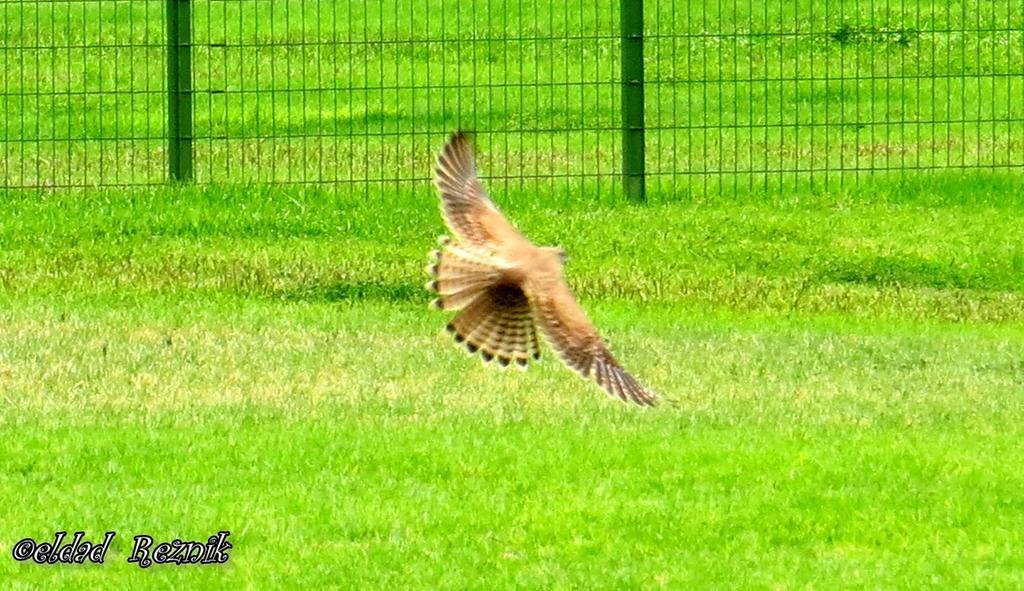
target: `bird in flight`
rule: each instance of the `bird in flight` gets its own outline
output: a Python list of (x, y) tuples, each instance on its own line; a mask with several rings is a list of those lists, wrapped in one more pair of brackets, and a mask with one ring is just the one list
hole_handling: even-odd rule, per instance
[(535, 247), (500, 212), (485, 192), (478, 178), (472, 148), (465, 135), (460, 132), (452, 135), (438, 156), (434, 180), (440, 194), (442, 215), (455, 238), (441, 237), (442, 250), (431, 252), (432, 261), (427, 270), (432, 277), (426, 286), (439, 295), (431, 304), (437, 309), (459, 311), (446, 328), (470, 354), (479, 353), (484, 362), (496, 361), (501, 367), (515, 366), (524, 370), (531, 359), (540, 359), (537, 328), (565, 363), (586, 379), (592, 379), (612, 396), (641, 405), (652, 406), (659, 397), (642, 385), (620, 365), (589, 321), (563, 277), (565, 254), (559, 247)]

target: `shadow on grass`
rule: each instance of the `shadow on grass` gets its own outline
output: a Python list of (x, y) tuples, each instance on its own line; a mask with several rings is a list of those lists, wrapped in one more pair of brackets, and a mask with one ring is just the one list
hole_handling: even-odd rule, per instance
[(281, 291), (276, 294), (285, 300), (319, 302), (344, 302), (379, 301), (397, 303), (429, 301), (430, 295), (421, 284), (370, 280), (366, 281), (351, 281), (329, 282), (308, 285)]
[(927, 260), (919, 257), (907, 256), (875, 256), (846, 261), (835, 261), (825, 266), (816, 274), (821, 281), (861, 284), (887, 287), (891, 286), (918, 287), (941, 289), (963, 289), (996, 290), (1018, 289), (1020, 285), (1009, 272), (1002, 273), (998, 270), (979, 268), (977, 264), (958, 264), (953, 261), (944, 262)]

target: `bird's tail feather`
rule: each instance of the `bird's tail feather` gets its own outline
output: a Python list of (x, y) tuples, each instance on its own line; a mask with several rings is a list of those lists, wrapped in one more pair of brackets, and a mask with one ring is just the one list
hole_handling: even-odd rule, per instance
[(539, 358), (539, 345), (529, 305), (525, 296), (519, 288), (505, 285), (495, 285), (478, 294), (448, 325), (447, 329), (454, 334), (457, 342), (463, 344), (472, 355), (478, 351), (485, 362), (496, 360), (500, 366), (505, 367), (513, 364), (520, 368), (525, 368), (530, 358)]
[(446, 310), (459, 310), (465, 308), (482, 292), (501, 278), (501, 269), (481, 256), (456, 246), (449, 244), (443, 250), (431, 252), (432, 260), (426, 269), (431, 278), (427, 283), (427, 288), (437, 293), (439, 297), (432, 302), (433, 307)]
[(426, 287), (439, 295), (431, 304), (438, 309), (462, 311), (448, 324), (448, 331), (453, 333), (457, 342), (464, 345), (471, 354), (479, 352), (485, 362), (496, 360), (503, 368), (513, 364), (523, 369), (530, 358), (539, 358), (539, 345), (530, 307), (525, 294), (518, 287), (500, 283), (504, 272), (500, 260), (491, 255), (442, 239), (443, 249), (432, 252), (432, 261), (426, 269), (431, 276)]

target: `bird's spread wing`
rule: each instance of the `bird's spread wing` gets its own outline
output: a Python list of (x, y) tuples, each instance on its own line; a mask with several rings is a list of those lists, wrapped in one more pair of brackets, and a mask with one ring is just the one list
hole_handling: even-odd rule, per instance
[(472, 148), (464, 134), (457, 133), (452, 136), (438, 155), (434, 181), (441, 195), (441, 208), (447, 225), (458, 238), (471, 245), (493, 250), (512, 241), (526, 240), (504, 217), (487, 195), (478, 179)]
[(565, 363), (586, 378), (592, 378), (611, 395), (642, 405), (654, 405), (657, 399), (656, 395), (636, 381), (615, 359), (588, 319), (565, 282), (559, 282), (556, 287), (536, 294), (531, 294), (531, 304), (536, 323)]

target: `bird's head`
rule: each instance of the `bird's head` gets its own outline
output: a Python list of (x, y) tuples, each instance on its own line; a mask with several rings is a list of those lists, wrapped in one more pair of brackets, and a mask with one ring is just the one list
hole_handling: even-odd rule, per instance
[(543, 251), (544, 250), (551, 254), (554, 259), (558, 261), (561, 266), (564, 266), (569, 260), (569, 256), (563, 248), (559, 247), (543, 247)]

